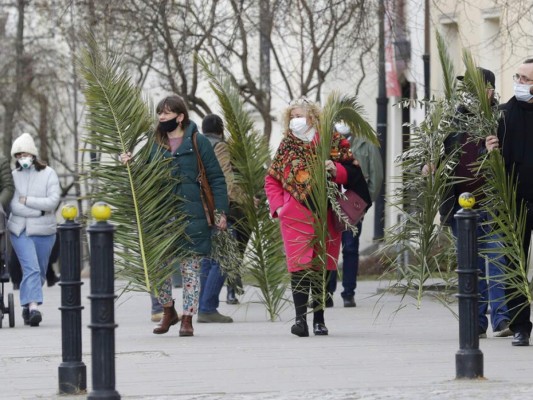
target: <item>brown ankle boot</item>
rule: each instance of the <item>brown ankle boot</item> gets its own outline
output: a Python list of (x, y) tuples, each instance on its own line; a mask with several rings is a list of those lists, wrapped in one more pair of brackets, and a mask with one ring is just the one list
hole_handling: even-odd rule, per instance
[(192, 315), (183, 315), (181, 321), (181, 328), (180, 326), (179, 336), (193, 336), (194, 328), (193, 330), (192, 321)]
[(176, 311), (174, 305), (173, 301), (172, 306), (163, 308), (163, 315), (161, 320), (158, 325), (154, 328), (153, 333), (156, 334), (163, 334), (168, 332), (170, 326), (175, 325), (179, 321), (179, 317)]

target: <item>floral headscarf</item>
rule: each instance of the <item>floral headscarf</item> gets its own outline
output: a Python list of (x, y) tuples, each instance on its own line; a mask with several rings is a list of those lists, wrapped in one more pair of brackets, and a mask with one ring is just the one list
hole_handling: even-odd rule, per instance
[[(315, 154), (317, 134), (312, 142), (305, 142), (288, 133), (283, 139), (279, 146), (272, 163), (268, 170), (268, 174), (282, 183), (283, 189), (289, 192), (295, 199), (304, 204), (311, 190), (309, 166)], [(349, 141), (336, 132), (334, 132), (332, 138), (332, 143), (330, 155), (330, 160), (342, 163), (350, 163), (354, 160)]]

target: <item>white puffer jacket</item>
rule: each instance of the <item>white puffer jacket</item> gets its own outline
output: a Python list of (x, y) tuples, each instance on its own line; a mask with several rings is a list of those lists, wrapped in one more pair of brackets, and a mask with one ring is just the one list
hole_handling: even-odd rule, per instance
[[(55, 212), (60, 200), (60, 188), (58, 176), (52, 168), (47, 167), (38, 172), (33, 165), (29, 168), (20, 170), (14, 169), (12, 173), (15, 186), (15, 193), (11, 202), (11, 211), (8, 222), (8, 230), (18, 237), (26, 229), (26, 236), (43, 236), (55, 234), (57, 229), (57, 224)], [(19, 199), (22, 195), (26, 197), (26, 204), (20, 203)]]

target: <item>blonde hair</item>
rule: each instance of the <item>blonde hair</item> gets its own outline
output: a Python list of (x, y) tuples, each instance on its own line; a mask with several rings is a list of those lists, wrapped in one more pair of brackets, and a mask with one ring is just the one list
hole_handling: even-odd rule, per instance
[(283, 133), (286, 137), (289, 131), (290, 116), (292, 111), (299, 108), (305, 111), (306, 115), (306, 118), (310, 121), (311, 125), (317, 128), (320, 120), (321, 109), (319, 104), (314, 102), (310, 101), (304, 97), (299, 98), (290, 102), (288, 107), (284, 110), (282, 118), (283, 126)]

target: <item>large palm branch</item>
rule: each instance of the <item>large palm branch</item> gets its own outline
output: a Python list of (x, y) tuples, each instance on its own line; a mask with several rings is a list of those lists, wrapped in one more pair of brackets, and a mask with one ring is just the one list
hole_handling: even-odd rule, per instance
[(313, 205), (313, 224), (315, 235), (313, 240), (309, 244), (314, 250), (313, 268), (307, 269), (307, 276), (317, 284), (323, 286), (321, 292), (324, 296), (320, 299), (316, 299), (319, 303), (319, 307), (324, 307), (326, 299), (327, 271), (328, 256), (326, 246), (329, 239), (328, 234), (327, 218), (329, 205), (334, 199), (331, 193), (335, 194), (335, 186), (328, 184), (328, 176), (325, 167), (325, 162), (330, 159), (334, 124), (341, 121), (348, 125), (354, 136), (360, 136), (377, 145), (379, 144), (374, 130), (364, 117), (364, 112), (356, 97), (342, 95), (333, 91), (328, 97), (321, 113), (318, 129), (320, 133), (320, 140), (316, 148), (315, 156), (309, 166), (310, 172), (312, 189), (310, 193), (310, 201)]
[(441, 68), (443, 72), (443, 83), (444, 89), (445, 99), (451, 100), (454, 96), (456, 91), (456, 84), (455, 73), (453, 63), (448, 54), (445, 40), (437, 30), (436, 35), (437, 45), (439, 57)]
[[(449, 127), (445, 121), (452, 116), (453, 107), (446, 102), (432, 104), (424, 122), (417, 126), (412, 126), (411, 145), (397, 161), (402, 169), (401, 185), (389, 202), (392, 206), (400, 211), (398, 223), (387, 230), (386, 243), (383, 253), (398, 255), (390, 261), (391, 270), (395, 271), (396, 283), (391, 287), (405, 295), (413, 295), (419, 308), (425, 290), (429, 283), (434, 284), (435, 280), (449, 287), (456, 280), (449, 275), (453, 261), (454, 254), (449, 245), (452, 241), (448, 229), (435, 222), (439, 209), (453, 182), (450, 174), (457, 159), (456, 153), (444, 155), (442, 149), (444, 140), (448, 133)], [(422, 172), (423, 165), (428, 165), (432, 171), (425, 176)], [(446, 302), (446, 297), (438, 298)]]
[[(385, 247), (383, 253), (395, 255), (390, 260), (390, 270), (395, 272), (396, 281), (390, 288), (403, 294), (402, 300), (412, 296), (416, 301), (416, 306), (419, 307), (426, 289), (436, 283), (449, 287), (456, 282), (456, 278), (450, 274), (451, 266), (455, 265), (452, 239), (449, 230), (435, 222), (442, 204), (447, 197), (452, 185), (458, 182), (457, 178), (452, 177), (452, 172), (457, 162), (459, 154), (457, 150), (444, 153), (444, 142), (447, 137), (455, 132), (456, 102), (455, 76), (453, 67), (442, 39), (437, 35), (439, 55), (444, 77), (445, 98), (437, 100), (425, 101), (426, 113), (425, 120), (419, 125), (411, 125), (411, 146), (396, 160), (404, 175), (398, 178), (401, 186), (389, 200), (390, 205), (399, 211), (399, 222), (387, 230)], [(445, 304), (448, 302), (447, 290), (436, 296)], [(424, 164), (429, 171), (426, 175), (422, 172)]]
[(228, 142), (230, 150), (231, 159), (235, 172), (235, 183), (242, 189), (242, 196), (238, 205), (242, 210), (245, 216), (235, 228), (244, 231), (250, 239), (245, 259), (246, 263), (245, 272), (251, 275), (252, 283), (260, 289), (260, 300), (266, 307), (270, 320), (276, 319), (287, 302), (285, 295), (287, 286), (287, 276), (280, 232), (278, 224), (270, 218), (268, 208), (264, 200), (257, 205), (256, 197), (262, 198), (265, 173), (265, 167), (269, 161), (269, 147), (265, 137), (256, 131), (249, 113), (244, 107), (238, 92), (233, 88), (228, 80), (216, 74), (205, 61), (200, 59), (200, 63), (209, 80), (210, 86), (216, 95), (223, 113), (227, 129), (230, 134)]
[[(127, 72), (122, 71), (120, 57), (104, 53), (93, 39), (89, 39), (78, 60), (84, 79), (84, 91), (87, 108), (87, 135), (85, 140), (102, 155), (98, 161), (91, 163), (88, 175), (92, 185), (90, 200), (105, 200), (113, 209), (113, 220), (118, 224), (115, 239), (117, 275), (130, 282), (133, 289), (155, 292), (165, 279), (172, 274), (171, 262), (180, 252), (180, 244), (185, 240), (183, 218), (175, 212), (178, 200), (173, 193), (175, 181), (165, 161), (157, 157), (150, 159), (150, 150), (153, 136), (150, 130), (155, 119), (150, 103), (143, 99), (140, 89), (133, 84)], [(132, 161), (125, 165), (119, 162), (117, 155), (132, 151), (142, 146)]]

